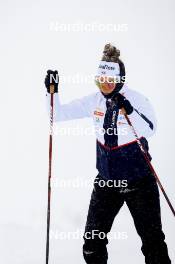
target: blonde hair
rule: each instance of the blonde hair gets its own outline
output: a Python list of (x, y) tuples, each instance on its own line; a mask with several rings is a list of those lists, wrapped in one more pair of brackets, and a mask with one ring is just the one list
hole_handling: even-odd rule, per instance
[(109, 43), (105, 45), (103, 52), (102, 61), (110, 62), (114, 62), (118, 63), (121, 62), (120, 57), (119, 59), (120, 55), (120, 50), (118, 49), (114, 46), (111, 44)]

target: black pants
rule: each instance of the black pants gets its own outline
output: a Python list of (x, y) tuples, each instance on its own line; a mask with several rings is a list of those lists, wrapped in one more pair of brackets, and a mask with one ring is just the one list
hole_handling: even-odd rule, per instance
[[(106, 246), (108, 242), (107, 235), (110, 231), (115, 217), (124, 203), (125, 201), (134, 220), (134, 221), (137, 232), (142, 241), (142, 251), (145, 257), (145, 264), (167, 264), (171, 263), (169, 258), (166, 244), (164, 240), (165, 236), (162, 230), (160, 211), (159, 193), (157, 185), (154, 179), (148, 178), (143, 179), (136, 185), (128, 188), (106, 187), (100, 187), (99, 182), (102, 178), (98, 175), (98, 180), (95, 181), (90, 203), (85, 230), (84, 237), (83, 253), (86, 263), (91, 264), (107, 264), (108, 255)], [(97, 234), (106, 234), (106, 237), (99, 235)]]

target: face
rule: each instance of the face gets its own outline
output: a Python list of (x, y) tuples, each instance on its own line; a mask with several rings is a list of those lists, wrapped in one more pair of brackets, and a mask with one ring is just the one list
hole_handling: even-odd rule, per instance
[(96, 77), (95, 80), (96, 85), (97, 85), (102, 93), (106, 95), (110, 94), (115, 88), (116, 84), (116, 83), (112, 77), (100, 76), (101, 77)]

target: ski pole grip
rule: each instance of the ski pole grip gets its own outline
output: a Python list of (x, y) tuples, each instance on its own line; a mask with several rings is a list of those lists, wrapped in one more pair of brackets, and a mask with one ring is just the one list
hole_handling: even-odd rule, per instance
[(50, 94), (54, 94), (54, 89), (55, 91), (54, 86), (52, 83), (50, 86)]

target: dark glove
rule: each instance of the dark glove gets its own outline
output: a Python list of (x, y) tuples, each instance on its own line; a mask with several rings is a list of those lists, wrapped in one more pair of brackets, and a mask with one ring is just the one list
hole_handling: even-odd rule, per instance
[(47, 74), (45, 78), (45, 85), (47, 89), (47, 92), (50, 93), (50, 86), (53, 85), (54, 85), (54, 92), (52, 93), (58, 93), (58, 89), (59, 77), (58, 72), (57, 70), (53, 71), (52, 70), (48, 70), (47, 73)]
[(117, 94), (115, 98), (115, 99), (117, 103), (117, 105), (119, 109), (124, 108), (126, 112), (127, 115), (129, 115), (133, 112), (133, 108), (131, 104), (122, 94), (118, 93)]

